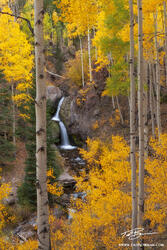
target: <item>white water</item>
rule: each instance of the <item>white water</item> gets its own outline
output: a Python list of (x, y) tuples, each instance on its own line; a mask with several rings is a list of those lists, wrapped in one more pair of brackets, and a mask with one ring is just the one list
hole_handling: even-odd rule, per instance
[(52, 120), (56, 121), (60, 121), (59, 113), (61, 108), (61, 106), (64, 100), (64, 98), (63, 96), (60, 100), (59, 105), (58, 103), (58, 107), (56, 113), (52, 119)]
[(59, 123), (59, 124), (61, 135), (61, 144), (60, 148), (62, 149), (69, 150), (75, 149), (76, 147), (71, 145), (69, 139), (66, 128), (64, 124), (60, 119), (59, 114), (61, 107), (62, 104), (64, 100), (64, 97), (62, 97), (58, 105), (57, 111), (53, 118), (51, 119), (54, 121), (60, 122)]

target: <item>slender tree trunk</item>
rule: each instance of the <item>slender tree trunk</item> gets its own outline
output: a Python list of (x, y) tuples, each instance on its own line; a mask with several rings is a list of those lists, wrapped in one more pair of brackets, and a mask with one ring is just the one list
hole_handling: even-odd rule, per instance
[(82, 78), (82, 85), (84, 88), (84, 66), (83, 53), (82, 39), (81, 37), (80, 40), (80, 44), (81, 58), (81, 64)]
[[(139, 46), (138, 53), (138, 103), (139, 123), (139, 191), (138, 210), (138, 227), (143, 228), (144, 205), (144, 130), (143, 103), (144, 99), (143, 92), (143, 24), (142, 5), (142, 0), (138, 0), (137, 2), (138, 8), (138, 42)], [(140, 248), (143, 249), (143, 247)]]
[(149, 85), (149, 97), (150, 95), (149, 99), (150, 105), (151, 118), (152, 130), (152, 135), (154, 139), (155, 137), (155, 123), (154, 114), (154, 110), (153, 95), (153, 88), (152, 83), (153, 85), (153, 80), (151, 64), (149, 64), (149, 76), (150, 74), (149, 80), (150, 78)]
[(156, 115), (157, 119), (158, 135), (158, 139), (160, 139), (161, 129), (161, 122), (160, 105), (160, 76), (159, 59), (158, 47), (157, 32), (157, 11), (155, 15), (154, 14), (155, 28), (155, 40), (156, 56), (156, 100), (157, 104)]
[(153, 104), (154, 118), (156, 126), (157, 124), (156, 109), (156, 105), (157, 107), (156, 102), (156, 97), (155, 99), (156, 95), (156, 77), (154, 64), (151, 64), (151, 68), (152, 78), (152, 92)]
[[(136, 150), (135, 143), (136, 135), (135, 116), (136, 95), (135, 83), (134, 64), (134, 19), (133, 4), (133, 0), (129, 0), (130, 16), (130, 61), (129, 59), (130, 67), (130, 116), (130, 152), (131, 172), (132, 179), (131, 183), (132, 201), (132, 230), (136, 230), (134, 229), (137, 228), (137, 199), (136, 180), (136, 154), (135, 156)], [(132, 244), (136, 244), (136, 240), (133, 240)], [(132, 249), (136, 249), (137, 248), (133, 245)]]
[(164, 21), (165, 35), (165, 73), (166, 85), (167, 87), (167, 23), (166, 8), (166, 1), (163, 2), (164, 8)]
[(91, 63), (92, 65), (91, 60), (91, 44), (90, 35), (90, 31), (88, 27), (88, 50), (89, 64), (89, 68), (90, 82), (92, 82), (92, 66)]
[(114, 98), (113, 94), (112, 96), (112, 100), (113, 110), (117, 109), (116, 108)]
[[(95, 45), (95, 56), (96, 62), (98, 60), (98, 56), (97, 47)], [(96, 34), (95, 27), (93, 29), (94, 37), (95, 39)]]
[(36, 174), (37, 178), (36, 182), (37, 192), (37, 223), (38, 231), (37, 229), (38, 237), (38, 249), (48, 250), (50, 249), (49, 228), (49, 217), (48, 204), (47, 183), (46, 185), (47, 177), (46, 173), (47, 169), (47, 160), (46, 137), (46, 88), (44, 68), (45, 64), (44, 51), (43, 23), (44, 11), (43, 4), (43, 0), (35, 0), (34, 6), (35, 12), (35, 25), (34, 29), (35, 35), (35, 51), (36, 73)]
[(16, 112), (15, 108), (14, 95), (15, 95), (14, 92), (14, 84), (11, 85), (12, 91), (12, 109), (13, 119), (13, 123), (12, 128), (13, 126), (12, 130), (13, 138), (13, 143), (15, 147), (16, 145)]
[(118, 96), (116, 96), (117, 107), (118, 107), (119, 112), (120, 116), (121, 124), (124, 124), (124, 120), (122, 114), (119, 102)]
[(144, 152), (145, 160), (148, 156), (148, 92), (146, 89), (144, 92)]

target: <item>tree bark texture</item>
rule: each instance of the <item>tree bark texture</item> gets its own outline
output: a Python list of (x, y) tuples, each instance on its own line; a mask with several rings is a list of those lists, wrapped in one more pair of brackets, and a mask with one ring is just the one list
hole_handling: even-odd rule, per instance
[(44, 10), (43, 5), (43, 0), (35, 0), (34, 4), (35, 14), (35, 26), (34, 30), (35, 34), (35, 52), (36, 74), (36, 171), (37, 203), (37, 223), (38, 231), (37, 229), (38, 239), (38, 249), (46, 250), (50, 249), (49, 230), (49, 213), (48, 206), (47, 181), (47, 173), (46, 175), (47, 167), (47, 161), (46, 138), (46, 85), (44, 69), (45, 65), (44, 48), (43, 25)]
[(150, 78), (149, 85), (149, 97), (150, 95), (149, 99), (150, 109), (151, 117), (152, 131), (152, 135), (155, 140), (155, 118), (154, 107), (153, 92), (153, 81), (152, 68), (150, 63), (149, 65), (149, 76), (150, 74), (149, 80)]
[(90, 35), (90, 31), (88, 27), (88, 51), (89, 65), (89, 70), (90, 82), (92, 82), (92, 69), (91, 54), (91, 44)]
[(14, 88), (14, 84), (11, 85), (12, 93), (12, 111), (13, 119), (12, 124), (13, 122), (12, 127), (12, 131), (13, 141), (13, 145), (16, 146), (16, 109), (14, 99), (15, 94), (14, 91), (15, 93)]
[(143, 89), (143, 24), (142, 5), (142, 0), (138, 0), (137, 2), (138, 10), (138, 43), (139, 47), (138, 52), (138, 104), (139, 124), (139, 189), (138, 208), (138, 227), (143, 227), (144, 206), (144, 121), (143, 104), (144, 100)]
[[(129, 59), (130, 67), (130, 116), (130, 153), (131, 171), (131, 175), (132, 179), (131, 182), (132, 202), (132, 230), (136, 230), (134, 229), (137, 228), (137, 199), (136, 180), (136, 155), (135, 157), (136, 150), (135, 145), (136, 135), (135, 116), (136, 96), (135, 81), (134, 62), (134, 19), (133, 4), (133, 0), (129, 0), (130, 16), (130, 61)], [(134, 250), (137, 248), (134, 245), (132, 248)], [(136, 240), (132, 240), (134, 241), (132, 243), (136, 244)]]
[(84, 88), (84, 66), (83, 53), (82, 39), (80, 36), (80, 44), (81, 58), (81, 65), (82, 79), (82, 85)]

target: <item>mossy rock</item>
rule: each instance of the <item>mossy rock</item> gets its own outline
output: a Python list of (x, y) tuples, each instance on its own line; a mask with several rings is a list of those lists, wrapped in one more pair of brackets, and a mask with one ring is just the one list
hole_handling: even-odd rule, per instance
[(59, 124), (57, 122), (53, 121), (52, 120), (50, 127), (51, 125), (52, 140), (53, 138), (54, 143), (59, 143), (60, 141), (60, 131)]

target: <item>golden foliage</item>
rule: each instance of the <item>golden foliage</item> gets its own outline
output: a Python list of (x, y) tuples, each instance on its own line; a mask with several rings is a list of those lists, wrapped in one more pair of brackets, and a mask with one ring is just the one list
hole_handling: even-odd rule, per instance
[[(130, 165), (128, 161), (129, 152), (129, 148), (124, 140), (118, 136), (114, 136), (110, 139), (113, 141), (109, 144), (107, 144), (98, 140), (87, 139), (88, 150), (81, 149), (80, 153), (81, 153), (84, 159), (88, 162), (89, 170), (89, 176), (84, 171), (80, 177), (76, 178), (77, 182), (77, 192), (86, 192), (86, 196), (83, 200), (79, 199), (73, 201), (75, 211), (72, 215), (73, 219), (72, 220), (71, 225), (66, 225), (60, 233), (64, 233), (63, 245), (59, 249), (98, 249), (102, 248), (109, 249), (116, 247), (123, 241), (121, 234), (122, 230), (129, 228), (130, 222), (129, 216), (131, 209), (131, 198), (128, 191), (124, 192), (123, 190), (128, 183), (130, 183)], [(89, 181), (84, 181), (86, 177)]]
[(61, 196), (63, 193), (63, 188), (62, 186), (58, 186), (57, 182), (51, 183), (51, 180), (54, 180), (56, 178), (53, 173), (53, 169), (51, 169), (47, 171), (47, 178), (48, 176), (47, 184), (47, 188), (48, 192), (54, 195)]
[(152, 139), (150, 143), (154, 151), (154, 157), (149, 157), (146, 161), (146, 168), (149, 174), (145, 179), (148, 194), (146, 201), (146, 210), (145, 217), (150, 219), (151, 221), (151, 227), (155, 227), (158, 226), (158, 228), (159, 232), (163, 232), (165, 230), (165, 226), (167, 222), (166, 210), (167, 206), (167, 134), (162, 134), (160, 137), (160, 141)]
[[(70, 59), (66, 64), (66, 74), (67, 78), (69, 78), (72, 85), (75, 85), (81, 87), (82, 85), (82, 79), (81, 62), (81, 52), (80, 50), (76, 52), (75, 57), (74, 59)], [(85, 51), (83, 51), (84, 69), (84, 79), (86, 83), (88, 79), (88, 53)]]
[[(16, 86), (16, 92), (13, 98), (18, 106), (25, 105), (25, 103), (29, 101), (28, 89), (31, 88), (32, 80), (32, 75), (31, 71), (33, 66), (32, 46), (28, 41), (26, 35), (21, 31), (19, 23), (14, 22), (14, 17), (7, 15), (0, 14), (0, 70), (2, 70), (8, 83), (12, 85)], [(6, 7), (2, 10), (11, 13), (10, 8)]]
[(22, 244), (19, 245), (19, 247), (18, 245), (16, 249), (19, 250), (37, 250), (38, 248), (38, 242), (35, 240), (28, 240), (28, 241)]

